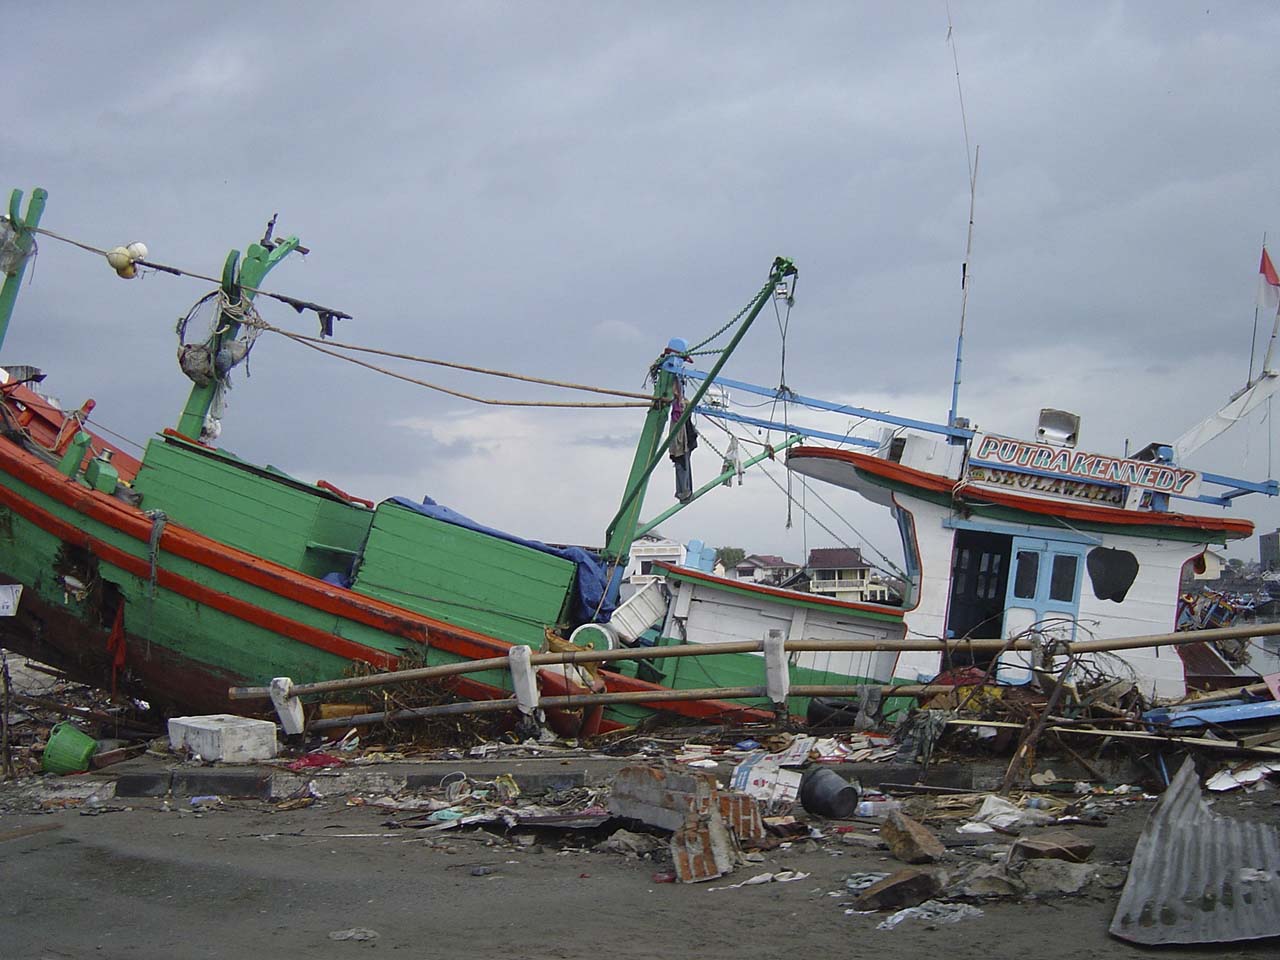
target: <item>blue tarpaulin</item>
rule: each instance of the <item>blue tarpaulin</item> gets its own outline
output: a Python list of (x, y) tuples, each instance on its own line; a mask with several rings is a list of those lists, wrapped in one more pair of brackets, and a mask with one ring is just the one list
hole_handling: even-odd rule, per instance
[[(608, 621), (616, 605), (610, 598), (608, 568), (602, 559), (581, 547), (555, 547), (483, 525), (427, 497), (421, 503), (402, 497), (392, 497), (390, 502), (429, 517), (573, 562), (577, 568), (571, 612), (574, 624)], [(622, 571), (620, 566), (615, 572), (619, 577)]]

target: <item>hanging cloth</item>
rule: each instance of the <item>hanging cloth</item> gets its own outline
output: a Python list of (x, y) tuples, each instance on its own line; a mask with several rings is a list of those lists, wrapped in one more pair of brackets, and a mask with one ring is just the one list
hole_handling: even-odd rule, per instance
[[(672, 433), (668, 452), (675, 469), (675, 497), (682, 503), (686, 503), (693, 499), (693, 480), (691, 466), (691, 452), (696, 448), (698, 440), (697, 432), (691, 417), (680, 431)], [(677, 379), (671, 410), (671, 420), (673, 429), (684, 412), (683, 382)]]
[[(732, 471), (736, 474), (738, 485), (741, 486), (743, 482), (744, 470), (741, 450), (737, 437), (733, 436), (724, 455), (722, 464), (721, 473)], [(727, 476), (721, 484), (727, 487), (733, 486), (733, 476)]]

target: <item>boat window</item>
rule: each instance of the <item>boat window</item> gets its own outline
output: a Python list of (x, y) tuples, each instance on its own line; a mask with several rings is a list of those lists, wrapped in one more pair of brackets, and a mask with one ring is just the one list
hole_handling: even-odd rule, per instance
[(980, 599), (995, 599), (997, 592), (999, 581), (1002, 556), (998, 554), (984, 552), (981, 556), (976, 585), (976, 596)]
[(1076, 578), (1078, 563), (1078, 559), (1075, 555), (1059, 554), (1054, 556), (1050, 584), (1050, 600), (1068, 602), (1074, 600)]
[(1017, 552), (1014, 591), (1014, 596), (1023, 599), (1031, 599), (1035, 597), (1038, 576), (1039, 554), (1033, 551), (1022, 550)]
[(908, 579), (904, 585), (902, 605), (907, 608), (914, 606), (921, 577), (921, 566), (916, 541), (915, 529), (913, 517), (907, 511), (895, 506), (894, 515), (898, 525), (902, 544), (904, 563)]
[(1090, 551), (1086, 558), (1086, 566), (1095, 596), (1099, 599), (1119, 603), (1123, 601), (1136, 578), (1139, 568), (1139, 563), (1135, 555), (1129, 551), (1098, 547)]
[(964, 594), (970, 558), (970, 551), (966, 548), (955, 548), (953, 560), (953, 595), (958, 597)]

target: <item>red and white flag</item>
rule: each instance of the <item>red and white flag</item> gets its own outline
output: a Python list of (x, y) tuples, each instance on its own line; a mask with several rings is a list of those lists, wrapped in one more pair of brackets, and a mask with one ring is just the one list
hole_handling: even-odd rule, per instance
[(1280, 278), (1266, 248), (1264, 246), (1259, 271), (1259, 282), (1258, 303), (1260, 308), (1270, 311), (1280, 311)]

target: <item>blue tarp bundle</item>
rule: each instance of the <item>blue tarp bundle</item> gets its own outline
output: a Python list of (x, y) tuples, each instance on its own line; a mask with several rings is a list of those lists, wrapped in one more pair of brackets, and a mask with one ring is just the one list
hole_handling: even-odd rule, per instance
[[(607, 566), (601, 558), (580, 547), (554, 547), (485, 526), (427, 497), (421, 503), (402, 497), (392, 497), (391, 502), (426, 516), (465, 528), (573, 562), (577, 567), (571, 613), (575, 625), (588, 622), (607, 622), (617, 604), (609, 598), (616, 597), (616, 591), (609, 591), (609, 575)], [(619, 579), (623, 571), (620, 565), (615, 572)]]

